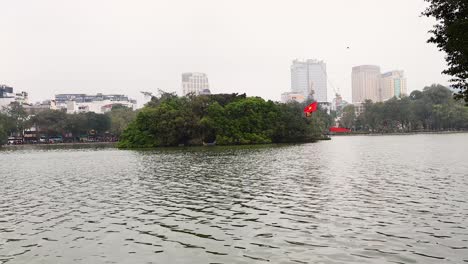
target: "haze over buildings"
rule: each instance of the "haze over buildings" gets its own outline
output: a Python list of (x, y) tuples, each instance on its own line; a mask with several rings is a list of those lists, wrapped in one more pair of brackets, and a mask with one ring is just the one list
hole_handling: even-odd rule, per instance
[(397, 70), (392, 71), (381, 74), (379, 66), (373, 65), (363, 65), (359, 66), (352, 67), (352, 103), (361, 103), (367, 100), (371, 100), (374, 102), (380, 102), (385, 101), (393, 97), (399, 98), (404, 95), (407, 95), (407, 89), (406, 78), (403, 71)]
[[(0, 34), (6, 39), (0, 43), (0, 82), (14, 87), (19, 91), (28, 91), (31, 99), (35, 101), (51, 98), (56, 94), (74, 91), (90, 94), (97, 92), (126, 94), (142, 102), (141, 90), (155, 92), (159, 89), (181, 93), (180, 73), (195, 70), (208, 73), (211, 87), (216, 87), (216, 92), (223, 93), (238, 92), (279, 101), (281, 93), (290, 89), (291, 76), (288, 69), (292, 58), (319, 58), (326, 61), (328, 78), (341, 90), (344, 100), (351, 100), (351, 79), (350, 70), (353, 65), (378, 64), (384, 69), (404, 69), (408, 77), (408, 92), (435, 83), (447, 84), (448, 77), (439, 74), (445, 67), (444, 55), (435, 45), (426, 43), (434, 20), (419, 16), (426, 6), (423, 0), (368, 0), (352, 1), (346, 0), (312, 1), (299, 0), (295, 2), (258, 0), (254, 1), (240, 0), (236, 1), (190, 0), (156, 1), (83, 0), (74, 2), (55, 0), (27, 1), (1, 1)], [(328, 91), (328, 101), (334, 96), (333, 91)]]
[(48, 99), (41, 102), (31, 103), (30, 104), (27, 92), (14, 93), (14, 88), (6, 85), (0, 85), (0, 111), (11, 106), (13, 103), (17, 103), (23, 107), (28, 113), (32, 114), (39, 111), (48, 110), (61, 110), (70, 114), (92, 112), (99, 114), (103, 114), (111, 110), (116, 105), (128, 107), (135, 110), (137, 107), (137, 101), (128, 97), (129, 96), (118, 94), (111, 94), (107, 95), (100, 93), (95, 95), (79, 94), (57, 94), (54, 99)]

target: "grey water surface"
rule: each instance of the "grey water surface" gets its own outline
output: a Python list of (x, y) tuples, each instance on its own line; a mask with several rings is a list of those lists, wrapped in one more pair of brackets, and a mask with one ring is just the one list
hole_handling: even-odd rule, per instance
[(336, 137), (332, 140), (310, 144), (245, 147), (182, 148), (146, 151), (120, 150), (109, 148), (37, 148), (0, 151), (0, 263), (291, 263), (468, 263), (468, 134), (446, 135), (373, 136)]

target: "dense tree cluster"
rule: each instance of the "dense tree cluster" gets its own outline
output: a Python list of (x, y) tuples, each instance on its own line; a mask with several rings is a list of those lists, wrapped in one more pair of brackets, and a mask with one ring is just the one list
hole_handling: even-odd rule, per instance
[(109, 130), (110, 126), (110, 119), (107, 115), (97, 114), (92, 112), (76, 114), (67, 114), (63, 111), (51, 110), (40, 112), (39, 113), (31, 117), (28, 121), (30, 127), (37, 127), (39, 131), (40, 131), (48, 136), (61, 136), (70, 132), (75, 138), (80, 135), (89, 133), (89, 131), (94, 131), (98, 134), (102, 134)]
[(283, 104), (264, 100), (258, 97), (248, 97), (244, 94), (224, 94), (180, 97), (170, 93), (162, 93), (160, 97), (156, 97), (139, 112), (135, 121), (131, 123), (120, 139), (119, 146), (123, 148), (134, 148), (168, 146), (189, 145), (198, 145), (215, 142), (219, 145), (276, 143), (283, 142), (305, 142), (317, 140), (322, 137), (322, 132), (332, 121), (329, 115), (322, 111), (315, 112), (312, 119), (305, 118), (302, 112), (304, 104), (295, 103)]
[(10, 130), (7, 125), (9, 122), (9, 117), (4, 114), (0, 113), (0, 146), (6, 144), (8, 136), (8, 131)]
[(47, 138), (52, 137), (60, 137), (65, 138), (66, 134), (69, 141), (75, 141), (79, 140), (80, 136), (92, 134), (96, 136), (104, 136), (104, 134), (118, 137), (136, 117), (136, 112), (131, 109), (124, 106), (114, 106), (112, 110), (105, 114), (97, 114), (92, 112), (75, 114), (67, 114), (63, 111), (55, 110), (47, 110), (29, 114), (18, 104), (13, 104), (9, 107), (4, 109), (0, 114), (0, 145), (5, 144), (9, 135), (15, 135), (20, 136), (32, 128), (42, 136)]
[(9, 135), (13, 133), (17, 133), (23, 130), (26, 120), (28, 116), (24, 109), (18, 104), (14, 103), (8, 108), (4, 109), (0, 109), (0, 116), (0, 146), (6, 143)]
[(343, 115), (340, 121), (342, 126), (352, 128), (357, 131), (378, 132), (400, 132), (423, 131), (457, 130), (468, 129), (468, 108), (460, 102), (453, 99), (451, 91), (445, 87), (438, 85), (423, 88), (423, 91), (413, 91), (409, 97), (404, 97), (400, 99), (394, 98), (384, 102), (373, 103), (372, 101), (366, 101), (363, 106), (365, 110), (358, 116), (355, 115), (355, 108), (351, 105), (345, 107)]
[(429, 32), (432, 34), (428, 42), (436, 44), (438, 48), (446, 53), (446, 60), (449, 67), (442, 72), (452, 76), (451, 82), (453, 83), (453, 87), (460, 90), (456, 97), (459, 98), (464, 98), (465, 102), (468, 103), (468, 0), (425, 0), (431, 4), (423, 13), (426, 16), (435, 18), (437, 22), (433, 29)]

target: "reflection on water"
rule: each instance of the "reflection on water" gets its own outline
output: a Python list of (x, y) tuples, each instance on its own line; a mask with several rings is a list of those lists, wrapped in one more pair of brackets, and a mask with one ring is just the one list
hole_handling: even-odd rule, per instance
[(304, 263), (455, 263), (468, 262), (468, 165), (465, 160), (468, 143), (468, 134), (458, 135), (432, 135), (365, 137), (338, 137), (330, 141), (313, 144), (251, 147), (170, 149), (151, 151), (121, 151), (113, 149), (37, 149), (0, 152), (0, 263)]

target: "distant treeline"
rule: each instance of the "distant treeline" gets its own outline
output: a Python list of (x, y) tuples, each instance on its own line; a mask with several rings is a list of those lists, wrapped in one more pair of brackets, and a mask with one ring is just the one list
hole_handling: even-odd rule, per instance
[(221, 94), (179, 97), (171, 93), (162, 93), (160, 97), (154, 97), (138, 114), (136, 119), (120, 137), (119, 148), (140, 148), (166, 146), (191, 145), (198, 145), (214, 143), (218, 145), (257, 144), (287, 142), (309, 142), (322, 138), (323, 130), (332, 123), (332, 118), (322, 110), (317, 111), (311, 119), (304, 117), (303, 110), (305, 104), (294, 103), (284, 104), (271, 101), (266, 101), (258, 97), (248, 97), (244, 94)]
[(60, 137), (64, 138), (67, 134), (70, 141), (76, 141), (80, 136), (87, 135), (92, 131), (94, 135), (101, 136), (108, 134), (118, 137), (128, 125), (136, 116), (136, 112), (124, 106), (114, 106), (112, 110), (105, 114), (97, 114), (92, 112), (75, 114), (69, 114), (60, 110), (45, 110), (35, 113), (28, 114), (20, 104), (13, 104), (8, 108), (4, 109), (0, 114), (0, 145), (6, 143), (8, 136), (13, 135), (21, 137), (30, 130), (35, 130), (38, 134), (47, 138), (52, 137)]
[[(0, 111), (0, 145), (5, 144), (9, 135), (21, 136), (32, 128), (41, 136), (50, 137), (60, 136), (70, 141), (80, 140), (80, 136), (87, 135), (92, 131), (93, 135), (110, 135), (120, 138), (119, 148), (143, 148), (165, 146), (215, 144), (222, 145), (277, 143), (286, 142), (308, 142), (323, 138), (329, 127), (334, 125), (334, 111), (330, 115), (322, 109), (314, 113), (311, 118), (304, 117), (303, 108), (313, 100), (302, 103), (290, 103), (286, 104), (264, 100), (258, 97), (248, 97), (244, 94), (222, 94), (179, 97), (172, 93), (161, 92), (160, 97), (155, 97), (142, 109), (137, 111), (121, 106), (114, 106), (112, 110), (105, 114), (86, 113), (68, 114), (59, 110), (47, 110), (28, 114), (18, 103)], [(349, 104), (338, 114), (340, 125), (354, 131), (375, 133), (456, 130), (468, 130), (468, 108), (462, 102), (454, 100), (450, 90), (440, 85), (434, 85), (419, 91), (413, 91), (410, 96), (376, 103), (369, 101), (364, 102), (361, 113), (356, 114), (355, 106)]]
[(340, 122), (342, 126), (350, 128), (356, 131), (385, 133), (386, 132), (402, 132), (425, 131), (458, 130), (464, 130), (468, 129), (468, 108), (460, 101), (453, 100), (453, 93), (446, 87), (439, 85), (433, 85), (422, 90), (424, 91), (413, 91), (408, 97), (404, 97), (400, 99), (394, 98), (384, 102), (373, 103), (372, 101), (366, 101), (363, 105), (363, 111), (360, 115), (356, 116), (355, 111), (355, 106), (351, 105), (346, 106), (343, 110), (343, 114)]

